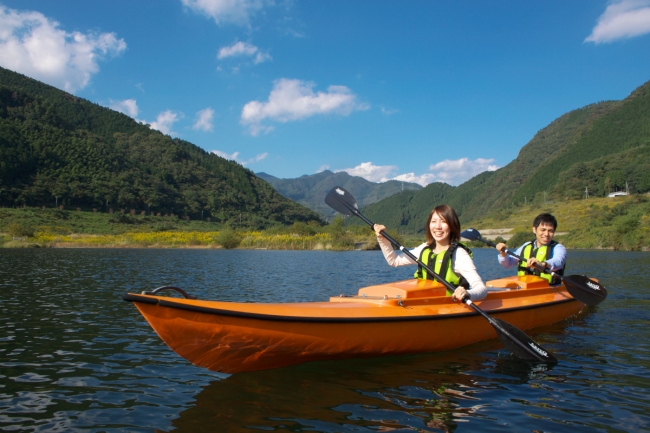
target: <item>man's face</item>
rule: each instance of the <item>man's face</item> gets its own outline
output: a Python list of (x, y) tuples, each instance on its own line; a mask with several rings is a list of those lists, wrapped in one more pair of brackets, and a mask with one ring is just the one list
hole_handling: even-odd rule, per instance
[(538, 246), (544, 245), (548, 245), (551, 241), (555, 233), (555, 230), (552, 224), (544, 223), (540, 223), (537, 228), (533, 227), (533, 232), (535, 233)]

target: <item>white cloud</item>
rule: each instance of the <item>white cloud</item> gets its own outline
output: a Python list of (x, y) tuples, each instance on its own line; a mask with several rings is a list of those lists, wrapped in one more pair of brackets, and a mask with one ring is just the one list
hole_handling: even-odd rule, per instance
[(179, 114), (174, 112), (170, 110), (166, 110), (158, 115), (155, 121), (151, 123), (151, 128), (159, 131), (166, 135), (175, 135), (175, 132), (171, 131), (172, 125), (180, 119)]
[(236, 57), (241, 56), (252, 57), (255, 64), (258, 64), (272, 59), (269, 54), (261, 52), (258, 47), (248, 43), (239, 41), (232, 45), (231, 46), (223, 47), (219, 50), (218, 59), (224, 59), (230, 57)]
[(192, 129), (196, 130), (209, 131), (213, 131), (213, 124), (214, 110), (209, 107), (204, 109), (197, 112), (196, 119)]
[(263, 0), (181, 0), (183, 5), (197, 12), (212, 18), (219, 25), (229, 23), (245, 26), (249, 26), (250, 18), (264, 6), (267, 1)]
[(445, 160), (431, 165), (429, 168), (436, 177), (436, 179), (451, 185), (458, 185), (485, 171), (494, 171), (501, 167), (494, 164), (493, 158), (488, 159), (478, 158), (472, 161), (467, 158), (461, 158), (457, 160)]
[(319, 173), (325, 171), (325, 170), (329, 170), (330, 166), (327, 164), (323, 164), (317, 169), (315, 173)]
[(436, 181), (436, 174), (427, 173), (420, 175), (416, 175), (412, 172), (408, 173), (402, 174), (391, 179), (392, 180), (421, 184), (419, 185), (424, 186)]
[(24, 74), (70, 92), (82, 89), (88, 84), (93, 74), (99, 71), (98, 61), (107, 57), (120, 54), (126, 50), (126, 44), (123, 39), (118, 39), (114, 33), (88, 34), (77, 32), (69, 33), (59, 28), (60, 24), (35, 11), (17, 11), (0, 6), (0, 65), (7, 68)]
[(215, 149), (211, 152), (225, 159), (234, 161), (244, 166), (253, 163), (258, 162), (264, 159), (268, 156), (268, 153), (266, 152), (259, 154), (254, 157), (244, 161), (244, 160), (239, 159), (239, 152), (237, 151), (231, 154), (226, 153)]
[(650, 0), (621, 0), (610, 3), (603, 14), (599, 17), (597, 25), (593, 29), (591, 34), (586, 38), (584, 42), (593, 42), (597, 44), (612, 42), (616, 40), (635, 37), (645, 34), (650, 33)]
[(231, 154), (217, 150), (215, 150), (211, 152), (225, 159), (234, 161), (238, 161), (238, 158), (239, 152), (237, 151)]
[(384, 182), (389, 179), (389, 176), (399, 168), (391, 165), (385, 166), (377, 166), (369, 162), (364, 162), (357, 166), (352, 168), (333, 170), (335, 172), (345, 172), (352, 176), (357, 176), (362, 177), (372, 182)]
[(251, 135), (255, 136), (262, 132), (268, 132), (274, 128), (270, 126), (265, 126), (261, 123), (267, 119), (279, 122), (285, 122), (299, 120), (318, 114), (326, 114), (333, 113), (343, 115), (347, 115), (356, 110), (365, 110), (369, 108), (368, 104), (359, 103), (356, 96), (346, 86), (336, 85), (329, 86), (327, 92), (313, 93), (313, 88), (316, 83), (284, 78), (275, 82), (267, 102), (252, 101), (243, 106), (240, 123), (244, 125), (249, 125)]
[[(496, 170), (500, 167), (494, 164), (494, 159), (490, 159), (478, 158), (472, 161), (467, 158), (461, 158), (457, 160), (446, 160), (430, 165), (429, 170), (433, 172), (417, 175), (413, 172), (406, 173), (393, 176), (393, 173), (398, 172), (398, 167), (390, 165), (384, 166), (377, 166), (370, 162), (364, 162), (357, 166), (352, 168), (333, 170), (335, 172), (346, 172), (351, 175), (362, 177), (372, 182), (385, 182), (389, 180), (394, 180), (415, 183), (425, 186), (433, 182), (439, 181), (447, 183), (451, 185), (458, 185), (485, 171), (492, 171)], [(318, 172), (323, 171), (320, 168)]]
[(137, 103), (135, 99), (127, 99), (120, 101), (115, 101), (111, 100), (110, 103), (109, 108), (127, 115), (128, 116), (135, 119), (137, 117), (139, 110), (137, 106)]

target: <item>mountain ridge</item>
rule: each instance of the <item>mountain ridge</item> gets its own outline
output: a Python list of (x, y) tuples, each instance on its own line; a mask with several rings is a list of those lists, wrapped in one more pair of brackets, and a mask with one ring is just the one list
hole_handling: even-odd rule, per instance
[(355, 191), (355, 196), (360, 206), (365, 206), (383, 199), (404, 190), (418, 190), (423, 188), (419, 184), (390, 180), (386, 182), (378, 183), (372, 182), (358, 176), (352, 176), (345, 172), (334, 172), (327, 170), (311, 175), (304, 175), (297, 178), (287, 179), (281, 179), (263, 172), (255, 174), (268, 182), (279, 192), (284, 196), (293, 200), (317, 212), (327, 218), (332, 218), (336, 213), (323, 202), (328, 191), (335, 186), (341, 186), (350, 191)]

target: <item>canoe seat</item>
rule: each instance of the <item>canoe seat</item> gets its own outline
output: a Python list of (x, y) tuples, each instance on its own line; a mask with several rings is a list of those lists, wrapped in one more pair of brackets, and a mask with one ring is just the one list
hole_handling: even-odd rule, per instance
[(527, 275), (523, 276), (514, 276), (493, 280), (487, 281), (486, 286), (490, 292), (492, 288), (498, 288), (513, 289), (517, 290), (522, 289), (528, 289), (548, 287), (548, 281), (540, 277), (532, 275)]
[(375, 296), (401, 299), (411, 299), (437, 297), (446, 295), (446, 289), (441, 283), (429, 280), (410, 279), (391, 283), (366, 287), (359, 290), (358, 296), (367, 297)]

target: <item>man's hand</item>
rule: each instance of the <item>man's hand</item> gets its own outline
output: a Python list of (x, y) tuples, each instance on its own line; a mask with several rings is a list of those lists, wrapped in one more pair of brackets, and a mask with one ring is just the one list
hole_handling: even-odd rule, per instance
[(547, 268), (547, 264), (545, 262), (541, 262), (536, 259), (537, 258), (532, 257), (527, 260), (526, 266), (530, 268), (536, 268), (536, 264), (545, 269)]
[(496, 245), (496, 248), (499, 252), (502, 257), (505, 257), (506, 255), (505, 248), (506, 250), (507, 246), (505, 243), (500, 243)]

